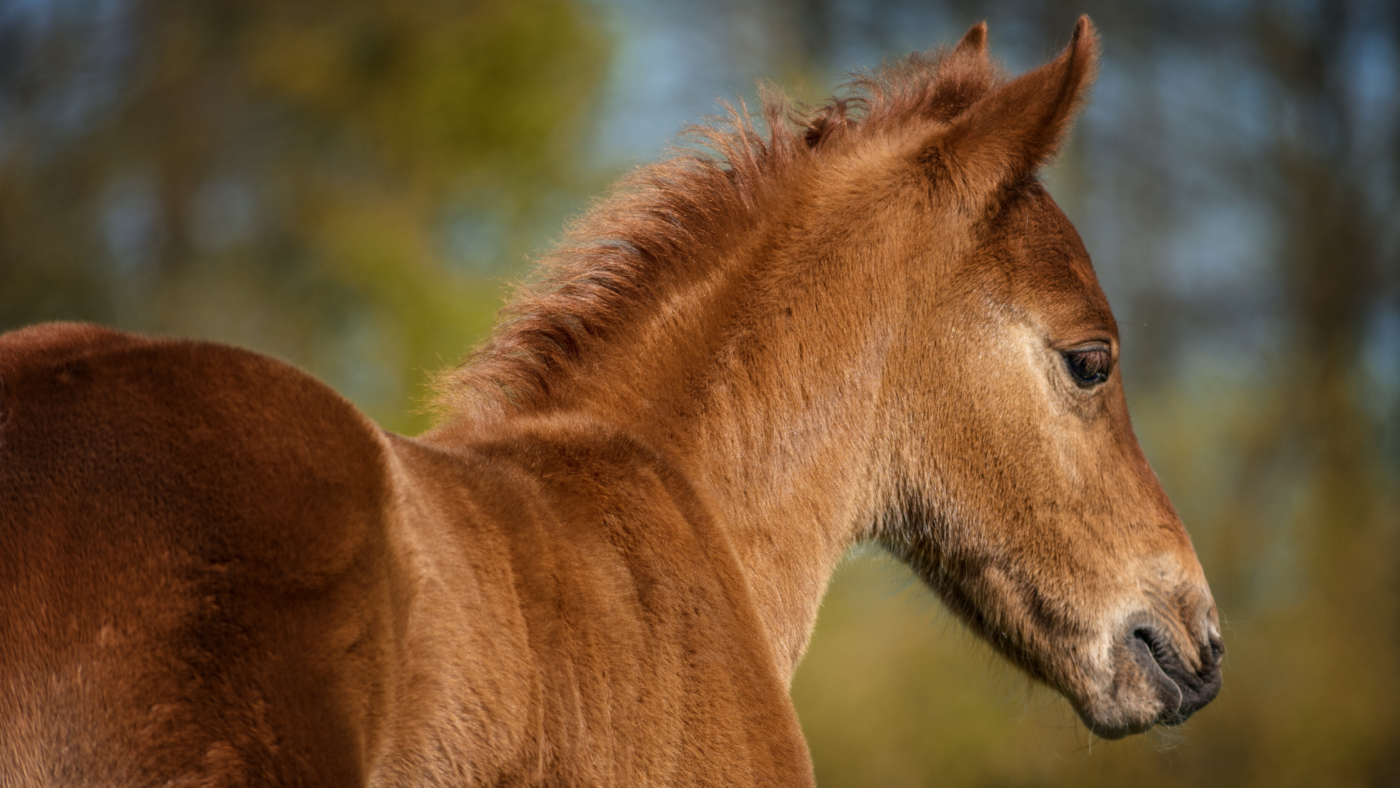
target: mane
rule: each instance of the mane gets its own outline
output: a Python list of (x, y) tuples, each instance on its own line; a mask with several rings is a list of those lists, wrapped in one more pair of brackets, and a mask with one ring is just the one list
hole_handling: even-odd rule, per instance
[[(794, 170), (879, 134), (914, 123), (949, 122), (1004, 78), (1002, 69), (983, 55), (965, 56), (955, 50), (914, 54), (866, 73), (853, 74), (834, 96), (816, 107), (797, 107), (772, 85), (760, 84), (761, 109), (756, 115), (724, 103), (726, 114), (684, 130), (680, 138), (698, 143), (697, 147), (672, 147), (663, 161), (639, 167), (616, 184), (610, 194), (570, 224), (561, 244), (541, 259), (536, 277), (516, 289), (491, 335), (458, 366), (437, 377), (433, 402), (445, 415), (541, 407), (568, 382), (591, 348), (614, 336), (679, 278), (694, 274), (699, 250), (754, 223), (756, 207), (788, 181)], [(755, 124), (755, 116), (762, 119), (767, 136)]]

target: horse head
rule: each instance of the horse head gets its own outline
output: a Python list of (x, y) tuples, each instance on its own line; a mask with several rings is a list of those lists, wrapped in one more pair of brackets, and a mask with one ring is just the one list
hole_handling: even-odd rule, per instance
[(971, 75), (943, 87), (965, 91), (961, 105), (906, 147), (899, 205), (924, 214), (911, 223), (931, 229), (904, 239), (902, 265), (912, 294), (902, 340), (893, 344), (899, 383), (888, 397), (896, 459), (877, 539), (906, 561), (958, 615), (1013, 662), (1066, 695), (1090, 730), (1109, 739), (1184, 720), (1218, 693), (1222, 650), (1217, 610), (1188, 535), (1137, 443), (1128, 415), (1119, 365), (1119, 333), (1079, 236), (1034, 175), (1056, 149), (1094, 76), (1096, 39), (1087, 19), (1081, 19), (1068, 49), (1045, 66), (1006, 83), (986, 82), (985, 27), (973, 27), (942, 67)]

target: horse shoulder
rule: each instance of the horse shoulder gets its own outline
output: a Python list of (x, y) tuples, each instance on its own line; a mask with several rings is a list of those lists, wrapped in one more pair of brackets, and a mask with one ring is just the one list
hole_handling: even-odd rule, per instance
[(775, 673), (746, 585), (724, 533), (676, 463), (632, 436), (566, 421), (562, 428), (508, 427), (452, 440), (468, 448), (447, 451), (417, 446), (435, 457), (429, 470), (420, 461), (413, 475), (423, 487), (448, 491), (456, 502), (439, 510), (460, 513), (435, 543), (477, 556), (456, 561), (476, 566), (457, 575), (471, 577), (489, 590), (456, 592), (459, 599), (475, 594), (505, 606), (483, 619), (509, 644), (510, 670), (498, 659), (502, 646), (474, 633), (466, 642), (484, 646), (477, 675), (510, 685), (531, 711), (515, 721), (521, 731), (515, 756), (513, 780), (547, 782), (546, 774), (565, 784), (809, 784), (811, 764), (783, 682)]
[[(383, 739), (371, 762), (371, 784), (496, 785), (508, 774), (539, 772), (531, 744), (539, 734), (543, 709), (539, 701), (539, 670), (529, 646), (528, 628), (519, 603), (510, 546), (480, 489), (520, 489), (507, 468), (479, 465), (402, 436), (389, 436), (394, 498), (388, 530), (390, 590), (396, 624), (386, 676), (392, 701), (384, 706)], [(530, 516), (528, 503), (516, 509), (517, 517)]]
[(381, 676), (391, 631), (384, 525), (390, 498), (384, 439), (372, 424), (329, 388), (289, 366), (253, 353), (210, 343), (152, 340), (88, 326), (58, 324), (0, 336), (0, 688), (0, 718), (8, 720), (0, 744), (0, 769), (37, 783), (158, 782), (349, 784), (361, 780), (360, 755), (376, 746), (372, 719), (387, 695)]

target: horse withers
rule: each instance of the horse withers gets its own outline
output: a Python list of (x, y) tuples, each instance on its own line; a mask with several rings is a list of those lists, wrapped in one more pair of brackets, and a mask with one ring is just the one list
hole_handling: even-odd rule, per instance
[(763, 135), (745, 114), (695, 132), (713, 153), (684, 152), (633, 173), (544, 260), (545, 275), (507, 307), (493, 336), (438, 384), (442, 423), (416, 440), (383, 432), (327, 387), (279, 361), (217, 344), (142, 338), (82, 324), (39, 325), (0, 338), (0, 785), (811, 785), (811, 763), (787, 692), (833, 569), (852, 544), (873, 540), (908, 562), (947, 605), (1009, 660), (1065, 695), (1094, 734), (1110, 738), (1184, 720), (1219, 691), (1221, 646), (1215, 607), (1186, 532), (1135, 442), (1122, 393), (1117, 328), (1078, 236), (1036, 178), (1068, 129), (1096, 70), (1096, 35), (1082, 18), (1066, 51), (1043, 67), (1009, 80), (987, 58), (982, 24), (950, 51), (887, 65), (823, 107), (802, 113), (769, 96)]

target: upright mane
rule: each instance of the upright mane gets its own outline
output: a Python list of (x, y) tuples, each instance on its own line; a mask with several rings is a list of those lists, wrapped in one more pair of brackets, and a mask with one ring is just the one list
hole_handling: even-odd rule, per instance
[[(725, 103), (726, 114), (682, 131), (682, 137), (698, 147), (672, 147), (664, 160), (637, 168), (618, 182), (609, 195), (571, 223), (561, 244), (540, 260), (537, 275), (517, 289), (492, 334), (457, 367), (442, 374), (436, 383), (435, 404), (448, 414), (538, 408), (563, 386), (592, 346), (613, 336), (677, 281), (696, 274), (696, 252), (751, 225), (758, 202), (778, 191), (798, 167), (906, 125), (950, 122), (1004, 78), (1001, 68), (984, 56), (969, 57), (962, 48), (914, 54), (866, 73), (855, 73), (830, 99), (815, 108), (797, 107), (772, 85), (760, 85), (760, 113)], [(761, 115), (767, 137), (754, 124)], [(970, 36), (986, 35), (980, 25)]]

